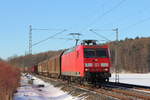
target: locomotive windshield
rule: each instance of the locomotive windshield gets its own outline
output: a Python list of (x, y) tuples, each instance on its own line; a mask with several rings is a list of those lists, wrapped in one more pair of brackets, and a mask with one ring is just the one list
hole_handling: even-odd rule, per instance
[(107, 58), (108, 56), (107, 49), (100, 48), (94, 49), (89, 48), (85, 48), (84, 51), (84, 57), (87, 58)]

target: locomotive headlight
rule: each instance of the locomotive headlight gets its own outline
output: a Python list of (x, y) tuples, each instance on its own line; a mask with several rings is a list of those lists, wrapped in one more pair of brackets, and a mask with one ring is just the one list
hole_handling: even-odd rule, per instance
[(89, 71), (91, 69), (86, 68), (85, 71)]
[(108, 67), (108, 63), (101, 63), (101, 67)]
[(104, 68), (103, 71), (108, 71), (109, 69), (108, 68)]
[(85, 67), (92, 67), (94, 65), (91, 63), (85, 63)]

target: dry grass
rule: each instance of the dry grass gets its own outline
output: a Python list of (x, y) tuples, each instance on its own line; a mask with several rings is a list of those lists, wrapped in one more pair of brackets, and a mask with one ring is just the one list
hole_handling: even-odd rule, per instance
[(0, 100), (12, 100), (12, 96), (13, 94), (16, 90), (16, 89), (19, 85), (20, 76), (20, 72), (18, 68), (13, 67), (5, 62), (1, 61), (0, 62)]

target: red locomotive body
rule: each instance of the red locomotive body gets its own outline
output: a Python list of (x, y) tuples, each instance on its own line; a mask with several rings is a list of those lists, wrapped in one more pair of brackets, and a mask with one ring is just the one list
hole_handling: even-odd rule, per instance
[(83, 46), (78, 46), (75, 48), (73, 48), (66, 51), (64, 53), (62, 56), (61, 69), (62, 72), (61, 73), (62, 75), (71, 76), (79, 76), (83, 77), (84, 75), (84, 65), (83, 61), (84, 63), (83, 52)]
[[(111, 61), (110, 60), (110, 55), (109, 50), (107, 45), (104, 46), (96, 45), (95, 41), (83, 41), (85, 42), (81, 45), (77, 46), (74, 48), (68, 50), (62, 55), (61, 70), (61, 74), (64, 76), (79, 77), (88, 81), (93, 81), (91, 82), (100, 81), (104, 81), (108, 80), (111, 75), (110, 72)], [(92, 43), (92, 45), (89, 44)]]

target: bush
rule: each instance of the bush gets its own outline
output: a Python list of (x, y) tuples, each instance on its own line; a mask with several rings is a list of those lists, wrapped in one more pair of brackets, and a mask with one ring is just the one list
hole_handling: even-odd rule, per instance
[(12, 100), (12, 96), (13, 94), (16, 90), (19, 85), (20, 77), (20, 72), (18, 68), (14, 67), (13, 67), (5, 62), (1, 61), (0, 62), (0, 100)]

